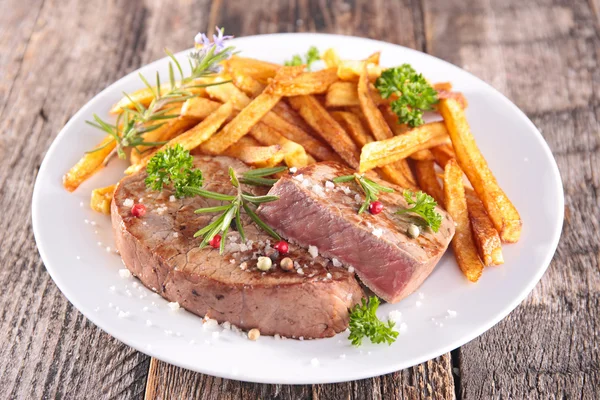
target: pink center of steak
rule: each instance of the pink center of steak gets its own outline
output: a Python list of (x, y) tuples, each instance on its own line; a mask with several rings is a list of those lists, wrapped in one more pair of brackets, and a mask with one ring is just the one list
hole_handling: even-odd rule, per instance
[[(201, 239), (193, 237), (194, 233), (218, 217), (219, 213), (195, 214), (194, 210), (223, 204), (222, 202), (197, 196), (184, 199), (175, 199), (169, 189), (157, 192), (147, 190), (144, 182), (146, 175), (142, 172), (122, 179), (114, 194), (111, 214), (117, 247), (128, 269), (146, 285), (170, 301), (178, 301), (185, 309), (202, 316), (206, 315), (221, 322), (227, 321), (243, 329), (259, 328), (262, 334), (312, 338), (330, 336), (345, 329), (348, 322), (348, 308), (360, 300), (363, 292), (352, 274), (341, 268), (334, 268), (330, 261), (322, 257), (313, 257), (304, 249), (290, 244), (287, 255), (273, 254), (274, 239), (261, 230), (243, 214), (242, 221), (248, 241), (243, 243), (238, 232), (231, 230), (222, 240), (226, 240), (225, 253), (221, 256), (218, 250), (211, 247), (199, 248)], [(206, 189), (226, 194), (236, 194), (230, 183), (227, 170), (230, 165), (240, 174), (248, 168), (240, 162), (226, 157), (196, 157), (195, 164), (204, 172)], [(275, 266), (267, 273), (256, 269), (257, 257), (272, 254)], [(138, 219), (131, 214), (131, 201), (135, 203), (143, 202), (147, 213)], [(282, 270), (278, 265), (285, 256), (294, 260), (298, 268), (288, 272)], [(265, 188), (245, 187), (247, 191), (264, 195)]]
[[(396, 215), (395, 211), (408, 207), (400, 188), (374, 178), (377, 182), (395, 189), (395, 193), (383, 193), (378, 197), (384, 208), (380, 214), (372, 215), (367, 211), (358, 216), (357, 212), (364, 200), (364, 195), (355, 182), (336, 184), (332, 187), (332, 179), (345, 175), (351, 175), (354, 171), (335, 163), (319, 163), (303, 168), (293, 176), (284, 177), (268, 192), (281, 198), (277, 201), (262, 205), (258, 211), (261, 218), (290, 240), (302, 246), (316, 246), (320, 254), (338, 260), (347, 266), (353, 267), (363, 282), (380, 297), (393, 303), (407, 296), (420, 286), (442, 256), (454, 234), (454, 223), (446, 212), (438, 207), (437, 211), (444, 217), (438, 233), (424, 227), (420, 217), (408, 214)], [(421, 226), (421, 233), (415, 240), (409, 237), (406, 232), (410, 224)]]

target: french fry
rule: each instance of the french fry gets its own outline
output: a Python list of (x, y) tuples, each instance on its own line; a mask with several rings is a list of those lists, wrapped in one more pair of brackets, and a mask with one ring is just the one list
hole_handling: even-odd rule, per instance
[(257, 96), (264, 91), (266, 86), (253, 78), (247, 75), (245, 75), (241, 72), (233, 68), (230, 72), (232, 79), (232, 83), (246, 94), (253, 98)]
[(448, 132), (443, 122), (434, 122), (425, 124), (413, 129), (406, 134), (381, 141), (369, 143), (362, 148), (360, 159), (360, 172), (364, 172), (368, 170), (388, 164), (405, 158), (417, 151), (434, 147), (442, 143), (446, 143)]
[(232, 56), (230, 59), (225, 62), (225, 66), (226, 70), (234, 70), (244, 75), (249, 76), (265, 85), (269, 83), (269, 79), (273, 78), (282, 66), (280, 65), (245, 57)]
[[(148, 142), (167, 142), (181, 133), (186, 131), (198, 124), (198, 119), (185, 117), (180, 116), (180, 117), (172, 119), (159, 128), (149, 132), (144, 135), (144, 140)], [(130, 156), (130, 161), (134, 164), (139, 163), (141, 159), (143, 159), (154, 146), (145, 145), (141, 145), (132, 149)]]
[(436, 162), (440, 167), (445, 168), (445, 166), (450, 159), (456, 158), (453, 148), (451, 144), (443, 144), (429, 149), (434, 157)]
[(338, 68), (337, 73), (339, 78), (344, 81), (357, 81), (364, 66), (366, 61), (367, 66), (368, 76), (370, 81), (374, 81), (380, 76), (383, 69), (378, 65), (367, 61), (355, 60), (343, 60), (338, 64)]
[(221, 106), (221, 103), (216, 101), (201, 97), (194, 97), (187, 100), (183, 105), (181, 109), (181, 116), (198, 119), (199, 120), (205, 119), (207, 117), (215, 111)]
[(248, 136), (244, 136), (234, 144), (227, 148), (223, 154), (224, 155), (238, 159), (249, 165), (254, 166), (258, 168), (271, 167), (280, 163), (285, 157), (280, 145), (263, 146), (259, 145), (254, 139)]
[(277, 145), (281, 146), (284, 156), (284, 161), (288, 167), (295, 167), (299, 168), (308, 165), (309, 161), (308, 156), (305, 151), (304, 147), (286, 138), (274, 129), (263, 122), (259, 122), (254, 126), (250, 132), (250, 135), (260, 143), (264, 145)]
[(358, 148), (340, 125), (328, 112), (315, 97), (308, 95), (303, 96), (298, 96), (290, 97), (289, 100), (293, 108), (297, 110), (305, 121), (329, 144), (347, 164), (354, 168), (358, 168), (359, 162)]
[[(372, 142), (373, 138), (369, 132), (365, 129), (359, 117), (353, 113), (342, 111), (335, 111), (330, 113), (339, 124), (343, 126), (360, 149), (366, 144)], [(406, 176), (405, 167), (398, 162), (383, 166), (377, 171), (383, 179), (405, 188), (416, 189), (416, 185)], [(410, 176), (412, 177), (412, 172)]]
[(230, 101), (233, 105), (236, 110), (241, 110), (245, 108), (252, 100), (243, 92), (230, 82), (224, 84), (213, 86), (207, 88), (207, 92), (210, 97), (216, 99), (222, 103)]
[(317, 94), (325, 93), (331, 85), (339, 80), (336, 68), (329, 68), (313, 72), (306, 72), (292, 79), (280, 80), (269, 87), (271, 93), (282, 96), (291, 96)]
[(315, 138), (319, 140), (319, 135), (312, 129), (298, 113), (298, 112), (291, 107), (285, 99), (283, 99), (273, 108), (273, 112), (274, 112), (279, 116), (284, 119), (289, 123), (293, 125), (297, 126)]
[(455, 256), (460, 268), (465, 276), (472, 282), (476, 282), (480, 277), (484, 267), (479, 258), (478, 252), (473, 239), (463, 184), (463, 173), (455, 160), (450, 160), (445, 168), (444, 175), (444, 185), (445, 203), (446, 209), (454, 221), (456, 228), (455, 234), (451, 243)]
[(85, 154), (63, 177), (63, 187), (70, 192), (73, 192), (83, 182), (104, 166), (104, 161), (116, 147), (116, 143), (113, 137), (108, 134), (92, 151)]
[[(410, 130), (410, 127), (406, 124), (402, 124), (398, 122), (398, 118), (396, 114), (392, 111), (390, 106), (386, 104), (379, 106), (379, 108), (382, 114), (388, 125), (394, 134), (395, 135), (400, 135), (404, 134)], [(416, 160), (433, 160), (434, 158), (429, 150), (421, 150), (410, 155), (410, 158)]]
[(496, 265), (504, 264), (500, 237), (488, 215), (482, 203), (473, 190), (469, 188), (465, 188), (465, 192), (469, 216), (474, 240), (481, 259), (485, 266)]
[(473, 186), (478, 196), (482, 201), (495, 227), (500, 234), (502, 241), (512, 243), (517, 242), (520, 237), (522, 226), (522, 221), (517, 210), (497, 183), (496, 179), (490, 170), (485, 159), (479, 150), (472, 135), (465, 115), (460, 103), (453, 99), (442, 99), (439, 103), (439, 108), (447, 126), (458, 163), (465, 172), (469, 180)]
[(328, 68), (330, 68), (337, 67), (341, 61), (339, 56), (336, 51), (332, 48), (329, 48), (323, 52), (321, 56), (321, 58), (325, 63)]
[(110, 215), (110, 211), (111, 203), (116, 184), (114, 184), (109, 186), (92, 190), (90, 202), (90, 206), (92, 210), (105, 214)]
[(438, 204), (443, 206), (444, 202), (444, 197), (443, 190), (438, 180), (436, 171), (435, 170), (434, 161), (428, 160), (416, 161), (413, 163), (418, 184), (421, 189), (422, 190), (434, 198)]
[(286, 138), (301, 145), (307, 152), (321, 161), (341, 161), (340, 157), (329, 148), (330, 147), (307, 133), (298, 126), (289, 122), (274, 112), (268, 112), (263, 118), (261, 122), (276, 130), (280, 134)]
[(384, 117), (371, 97), (368, 78), (367, 67), (365, 64), (360, 74), (357, 90), (359, 100), (362, 111), (367, 121), (371, 131), (376, 140), (381, 140), (389, 139), (394, 136)]
[(167, 148), (175, 147), (178, 143), (186, 150), (191, 151), (209, 139), (221, 126), (232, 113), (233, 109), (232, 103), (228, 102), (220, 106), (216, 111), (201, 122), (182, 134), (175, 137), (158, 149), (146, 155), (135, 164), (128, 167), (125, 173), (130, 174), (138, 171), (145, 167), (152, 156), (159, 151), (163, 151)]
[[(253, 100), (217, 134), (208, 141), (201, 145), (202, 149), (205, 153), (214, 155), (219, 154), (249, 132), (252, 127), (279, 102), (282, 96), (270, 94), (268, 88)], [(276, 76), (271, 84), (275, 84), (279, 79), (288, 79), (302, 73), (302, 67), (284, 67), (278, 71)]]
[[(437, 95), (438, 99), (444, 99), (453, 98), (459, 102), (463, 108), (467, 108), (468, 104), (467, 100), (462, 93), (458, 92), (452, 92), (452, 84), (449, 82), (440, 82), (432, 85), (433, 88), (437, 91)], [(437, 104), (433, 107), (437, 108)]]
[(327, 107), (342, 107), (359, 106), (360, 104), (358, 97), (357, 86), (354, 82), (340, 81), (332, 84), (328, 89), (325, 100)]

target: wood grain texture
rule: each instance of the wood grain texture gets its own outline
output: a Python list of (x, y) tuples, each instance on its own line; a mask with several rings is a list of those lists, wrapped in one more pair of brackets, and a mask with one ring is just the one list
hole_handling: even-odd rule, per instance
[(566, 218), (558, 251), (548, 271), (526, 301), (497, 326), (458, 351), (460, 374), (460, 398), (597, 398), (600, 379), (600, 313), (599, 226), (600, 214), (598, 193), (600, 164), (598, 149), (600, 139), (599, 88), (600, 76), (599, 61), (600, 37), (593, 2), (538, 1), (527, 2), (460, 1), (444, 2), (426, 1), (425, 11), (430, 52), (468, 69), (494, 85), (526, 112), (540, 129), (552, 149), (562, 175), (566, 198)]

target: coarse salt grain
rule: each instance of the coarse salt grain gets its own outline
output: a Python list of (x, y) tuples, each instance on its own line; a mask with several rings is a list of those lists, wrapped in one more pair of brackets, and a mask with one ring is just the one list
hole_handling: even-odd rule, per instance
[(87, 224), (89, 224), (89, 220), (88, 219), (84, 219), (84, 223)]
[(316, 258), (317, 257), (319, 253), (318, 252), (318, 248), (315, 246), (309, 245), (308, 251), (310, 255), (314, 258)]
[(335, 185), (334, 183), (330, 181), (326, 181), (325, 183), (325, 187), (328, 189), (332, 189), (336, 186)]
[(298, 268), (300, 269), (297, 269), (297, 273), (300, 275), (304, 275), (304, 272), (302, 268)]
[(319, 360), (316, 358), (312, 358), (310, 362), (313, 367), (318, 367), (320, 364)]
[(458, 313), (456, 311), (448, 309), (447, 312), (449, 317), (453, 318), (456, 317)]
[(355, 271), (354, 267), (350, 266), (348, 269), (349, 274), (350, 273), (354, 273)]
[(205, 320), (203, 324), (203, 328), (206, 329), (210, 329), (218, 327), (219, 324), (218, 323), (215, 319), (207, 318), (205, 316)]
[(289, 172), (293, 174), (295, 174), (297, 171), (297, 167), (291, 167), (290, 169), (289, 167)]
[(149, 311), (149, 309), (146, 305), (145, 307), (143, 307), (142, 311), (147, 312)]
[(425, 297), (425, 296), (422, 292), (418, 292), (418, 295), (419, 299), (424, 299)]
[(331, 280), (332, 278), (332, 274), (331, 273), (327, 273), (327, 279)]
[(382, 236), (383, 232), (384, 231), (380, 228), (377, 228), (372, 231), (372, 234), (378, 238), (380, 238)]
[(132, 297), (132, 294), (130, 290), (126, 290), (125, 292), (128, 297)]
[(146, 325), (147, 327), (151, 327), (153, 324), (151, 320), (146, 320)]
[(303, 182), (304, 179), (303, 174), (298, 174), (293, 177), (293, 179), (297, 180), (299, 182)]
[(307, 188), (311, 186), (311, 181), (308, 179), (304, 179), (302, 182), (302, 186), (306, 187)]
[(128, 312), (123, 311), (119, 311), (118, 316), (120, 318), (125, 318), (129, 317), (130, 313)]
[(127, 278), (131, 277), (131, 273), (130, 270), (126, 269), (119, 269), (119, 271), (118, 272), (120, 277), (124, 279)]
[(336, 258), (332, 258), (332, 262), (335, 268), (336, 267), (341, 267), (342, 265), (342, 263)]
[(89, 223), (93, 226), (96, 226), (98, 224), (94, 221), (92, 221)]
[(219, 339), (220, 333), (217, 331), (213, 332), (212, 333), (212, 338), (216, 340), (217, 339)]
[(165, 330), (164, 332), (166, 336), (172, 336), (173, 332), (174, 331), (169, 330)]
[(109, 289), (109, 291), (114, 292), (116, 291), (116, 287), (114, 286), (110, 286)]
[(172, 194), (169, 198), (170, 203), (171, 202), (175, 202), (176, 201), (176, 197), (173, 195)]
[(324, 192), (323, 187), (317, 184), (316, 184), (314, 185), (313, 185), (311, 190), (316, 194), (319, 196), (324, 196)]
[(416, 301), (415, 303), (416, 307), (420, 307), (422, 304), (422, 302), (420, 301)]
[(129, 198), (128, 198), (124, 200), (123, 205), (126, 207), (132, 207), (134, 204), (134, 200), (133, 200)]
[(168, 305), (171, 310), (176, 311), (176, 310), (180, 309), (180, 304), (177, 302), (169, 302)]

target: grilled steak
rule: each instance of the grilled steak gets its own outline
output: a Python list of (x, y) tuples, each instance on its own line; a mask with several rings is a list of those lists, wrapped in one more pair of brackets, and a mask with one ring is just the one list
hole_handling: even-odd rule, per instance
[(385, 300), (394, 303), (407, 296), (423, 283), (445, 251), (454, 234), (454, 223), (446, 212), (441, 209), (436, 210), (443, 216), (443, 221), (437, 234), (427, 227), (415, 240), (406, 234), (409, 223), (422, 224), (420, 217), (408, 214), (393, 215), (398, 209), (407, 207), (401, 188), (373, 179), (397, 190), (393, 193), (383, 193), (378, 197), (385, 207), (382, 213), (372, 216), (368, 211), (358, 215), (357, 211), (364, 200), (364, 195), (355, 182), (332, 185), (331, 180), (336, 177), (351, 174), (355, 172), (337, 163), (318, 163), (301, 169), (293, 176), (284, 177), (274, 185), (269, 194), (280, 196), (280, 200), (262, 205), (258, 211), (260, 217), (286, 238), (303, 246), (316, 246), (320, 254), (326, 257), (335, 258), (347, 266), (354, 268), (364, 284)]
[[(363, 292), (355, 277), (342, 268), (334, 268), (329, 260), (321, 257), (312, 257), (306, 250), (290, 244), (287, 256), (291, 258), (301, 270), (284, 271), (278, 266), (267, 272), (261, 272), (256, 268), (257, 256), (275, 252), (269, 244), (273, 239), (258, 228), (242, 213), (242, 222), (249, 242), (242, 243), (238, 232), (231, 230), (226, 238), (226, 249), (224, 255), (219, 255), (219, 251), (208, 246), (202, 249), (198, 247), (201, 240), (193, 237), (194, 233), (212, 221), (219, 214), (194, 214), (195, 209), (219, 205), (221, 202), (200, 197), (175, 199), (170, 191), (154, 192), (146, 190), (144, 180), (146, 176), (145, 171), (122, 179), (115, 191), (112, 206), (112, 223), (118, 249), (127, 268), (147, 286), (170, 301), (179, 302), (182, 307), (201, 316), (205, 315), (221, 322), (227, 321), (243, 329), (257, 328), (265, 335), (279, 334), (283, 336), (313, 338), (328, 337), (347, 328), (348, 320), (348, 309), (361, 299)], [(226, 171), (230, 165), (239, 173), (248, 169), (245, 165), (231, 158), (202, 156), (195, 159), (195, 163), (203, 172), (207, 179), (206, 189), (222, 193), (235, 194)], [(146, 214), (140, 218), (132, 217), (131, 202), (142, 202), (146, 208)], [(266, 189), (247, 186), (247, 191), (263, 195)], [(284, 256), (275, 254), (271, 256), (277, 265)]]

